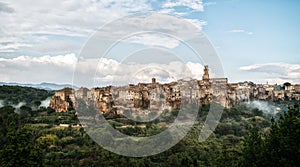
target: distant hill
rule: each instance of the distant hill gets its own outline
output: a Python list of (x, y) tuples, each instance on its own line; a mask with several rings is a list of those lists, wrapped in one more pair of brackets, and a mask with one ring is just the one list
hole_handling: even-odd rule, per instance
[(63, 88), (68, 87), (76, 89), (77, 89), (79, 88), (70, 84), (62, 84), (48, 83), (44, 82), (39, 84), (28, 84), (20, 83), (10, 82), (8, 83), (4, 82), (0, 82), (0, 86), (5, 85), (12, 86), (16, 86), (31, 87), (40, 89), (51, 90), (59, 90)]
[(54, 90), (51, 91), (51, 90), (40, 89), (36, 88), (19, 86), (9, 85), (2, 85), (4, 86), (0, 86), (0, 101), (1, 105), (18, 105), (16, 104), (25, 105), (25, 104), (29, 105), (33, 104), (33, 102), (37, 101), (41, 101), (45, 100), (54, 94)]

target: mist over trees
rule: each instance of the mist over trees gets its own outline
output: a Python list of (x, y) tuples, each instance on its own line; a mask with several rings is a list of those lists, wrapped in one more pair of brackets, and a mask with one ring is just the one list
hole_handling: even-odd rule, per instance
[(299, 142), (300, 132), (300, 118), (299, 105), (296, 105), (289, 108), (288, 112), (282, 115), (277, 122), (273, 118), (271, 121), (271, 126), (268, 134), (264, 136), (259, 130), (259, 128), (255, 125), (251, 127), (247, 136), (246, 135), (243, 151), (244, 153), (241, 160), (241, 165), (246, 166), (295, 166), (299, 165), (300, 157), (300, 146)]
[(3, 85), (5, 86), (0, 86), (0, 98), (5, 105), (15, 105), (21, 103), (19, 102), (23, 102), (29, 105), (36, 104), (34, 105), (38, 104), (38, 101), (40, 101), (44, 100), (48, 97), (54, 94), (54, 92), (41, 89), (33, 88), (29, 87), (13, 86), (9, 86)]

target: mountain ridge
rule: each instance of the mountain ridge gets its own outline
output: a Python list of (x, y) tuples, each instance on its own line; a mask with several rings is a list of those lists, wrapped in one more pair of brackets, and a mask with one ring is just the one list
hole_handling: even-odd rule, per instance
[(74, 85), (68, 84), (60, 84), (44, 82), (37, 84), (24, 83), (10, 82), (0, 82), (0, 86), (6, 85), (11, 86), (18, 86), (31, 87), (40, 89), (51, 90), (58, 90), (62, 89), (66, 87), (75, 88), (73, 89), (78, 89), (78, 87)]

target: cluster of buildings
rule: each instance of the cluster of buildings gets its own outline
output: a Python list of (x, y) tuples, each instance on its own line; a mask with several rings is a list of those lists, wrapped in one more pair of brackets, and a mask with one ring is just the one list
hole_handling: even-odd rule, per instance
[(136, 85), (131, 84), (117, 87), (115, 86), (99, 87), (90, 89), (82, 88), (76, 91), (70, 88), (65, 88), (56, 92), (51, 99), (49, 106), (58, 112), (64, 112), (76, 107), (79, 98), (87, 104), (91, 104), (103, 113), (122, 113), (127, 110), (139, 112), (156, 112), (178, 108), (184, 103), (193, 103), (198, 105), (207, 104), (213, 101), (220, 104), (225, 107), (230, 107), (238, 103), (256, 100), (274, 101), (279, 100), (300, 100), (300, 85), (283, 84), (283, 86), (279, 85), (255, 84), (251, 82), (229, 83), (227, 78), (210, 78), (208, 66), (205, 66), (202, 80), (191, 79), (187, 80), (179, 80), (176, 82), (166, 83), (162, 84), (157, 82), (155, 78), (152, 78), (152, 83), (140, 83)]

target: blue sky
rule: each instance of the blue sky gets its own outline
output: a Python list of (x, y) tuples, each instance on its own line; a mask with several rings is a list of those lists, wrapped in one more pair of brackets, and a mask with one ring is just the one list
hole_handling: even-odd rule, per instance
[(239, 1), (215, 1), (217, 5), (208, 6), (204, 12), (199, 15), (209, 23), (204, 27), (204, 31), (216, 47), (221, 58), (227, 75), (232, 76), (231, 79), (235, 78), (236, 80), (243, 79), (245, 75), (251, 79), (255, 79), (258, 74), (252, 74), (236, 71), (240, 66), (246, 66), (254, 64), (279, 63), (284, 63), (299, 64), (300, 42), (300, 18), (298, 17), (300, 13), (300, 2), (295, 0), (291, 1), (272, 0), (266, 1), (250, 1), (243, 0)]
[[(78, 1), (74, 0), (62, 1), (34, 1), (34, 7), (30, 0), (18, 1), (5, 1), (0, 1), (0, 68), (0, 75), (1, 81), (8, 82), (37, 83), (44, 82), (71, 83), (74, 65), (78, 59), (80, 51), (89, 38), (100, 27), (116, 19), (132, 14), (148, 12), (156, 12), (168, 14), (188, 20), (201, 29), (214, 46), (222, 62), (225, 75), (232, 82), (250, 80), (259, 83), (276, 83), (281, 84), (285, 82), (300, 83), (300, 63), (299, 59), (300, 47), (300, 1), (294, 0), (287, 1), (279, 0), (212, 0), (208, 1), (184, 0), (170, 1), (150, 0), (126, 0), (122, 1), (106, 0), (98, 1), (94, 0)], [(155, 41), (162, 45), (176, 46), (176, 42), (164, 39)], [(146, 46), (152, 45), (156, 38), (144, 36), (147, 40), (140, 42)], [(85, 65), (83, 71), (94, 70), (86, 68), (92, 65)], [(132, 43), (120, 47), (126, 48), (131, 47)], [(200, 67), (195, 63), (193, 67)], [(120, 55), (123, 52), (115, 52)], [(94, 59), (86, 62), (94, 62)]]

